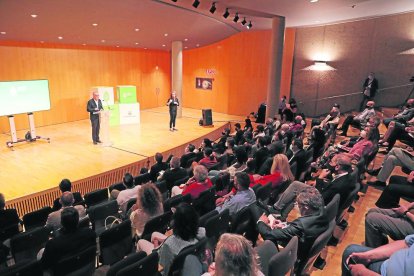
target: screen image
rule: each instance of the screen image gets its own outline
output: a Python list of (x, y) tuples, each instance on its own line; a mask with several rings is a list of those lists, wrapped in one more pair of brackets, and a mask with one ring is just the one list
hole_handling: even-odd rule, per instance
[(46, 110), (50, 110), (49, 84), (48, 80), (25, 80), (23, 81), (14, 81), (0, 82), (0, 116), (18, 114)]

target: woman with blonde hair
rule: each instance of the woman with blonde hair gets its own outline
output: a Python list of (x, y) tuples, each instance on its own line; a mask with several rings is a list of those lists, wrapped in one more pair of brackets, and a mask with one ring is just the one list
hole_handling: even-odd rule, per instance
[(295, 179), (290, 169), (289, 161), (288, 160), (286, 155), (282, 154), (276, 154), (273, 159), (272, 167), (271, 168), (270, 173), (269, 175), (261, 176), (255, 176), (255, 183), (258, 184), (265, 185), (270, 182), (272, 183), (272, 188), (276, 187), (282, 183), (287, 182), (285, 181), (291, 182)]
[(132, 227), (135, 228), (135, 231), (138, 237), (140, 237), (144, 229), (146, 222), (152, 218), (162, 214), (164, 212), (163, 207), (161, 194), (157, 187), (152, 183), (148, 183), (142, 185), (138, 192), (136, 204), (133, 205), (132, 210), (133, 210), (130, 216)]

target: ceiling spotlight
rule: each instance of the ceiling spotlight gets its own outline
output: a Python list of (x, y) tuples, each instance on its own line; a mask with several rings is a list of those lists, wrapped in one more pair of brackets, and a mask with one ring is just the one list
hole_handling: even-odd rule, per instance
[(215, 7), (216, 2), (213, 2), (211, 7), (209, 11), (210, 11), (210, 13), (214, 14), (214, 13), (216, 10), (216, 5)]
[(133, 29), (137, 32), (141, 29), (138, 28)]
[(0, 32), (1, 35), (6, 35), (6, 32), (2, 31), (3, 32)]
[(188, 41), (188, 38), (185, 38), (184, 41)]
[(239, 18), (237, 11), (233, 20), (236, 24), (237, 23), (239, 19)]
[(192, 5), (195, 9), (196, 8), (199, 6), (200, 2), (199, 0), (195, 0)]
[(139, 43), (140, 42), (135, 42), (135, 45), (138, 45)]
[(247, 24), (247, 29), (251, 29), (252, 28), (252, 24), (250, 20), (248, 26)]
[(93, 26), (95, 27), (99, 25), (96, 23), (92, 23), (92, 27)]
[(228, 17), (230, 14), (228, 10), (228, 8), (226, 8), (226, 10), (224, 14), (223, 15), (224, 18), (228, 18)]
[(35, 18), (39, 15), (35, 14), (32, 14), (31, 17), (33, 18)]
[(107, 42), (105, 40), (101, 40), (102, 44), (103, 43)]
[(241, 23), (243, 26), (247, 23), (245, 16), (243, 20)]
[(61, 36), (59, 36), (58, 39), (61, 40), (64, 38)]

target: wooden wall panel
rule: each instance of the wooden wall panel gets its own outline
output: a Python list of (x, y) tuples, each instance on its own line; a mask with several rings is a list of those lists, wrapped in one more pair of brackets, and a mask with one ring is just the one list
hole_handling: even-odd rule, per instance
[[(229, 114), (240, 115), (246, 115), (253, 111), (257, 111), (258, 105), (266, 100), (266, 96), (268, 84), (268, 79), (270, 40), (271, 31), (254, 31), (240, 33), (224, 40), (211, 45), (195, 49), (184, 51), (183, 60), (183, 106), (200, 109), (205, 108), (211, 108), (215, 111)], [(283, 73), (283, 93), (289, 96), (291, 69), (293, 56), (294, 38), (294, 29), (290, 29), (285, 37), (285, 44), (288, 49), (284, 51), (288, 54), (283, 62), (286, 72)], [(210, 77), (214, 78), (213, 87), (212, 91), (197, 89), (195, 87), (195, 81), (196, 77)], [(213, 69), (216, 73), (213, 77), (207, 74), (207, 69)]]
[[(86, 109), (86, 102), (89, 97), (89, 89), (94, 86), (113, 86), (127, 84), (137, 86), (137, 96), (142, 109), (152, 108), (163, 104), (168, 97), (170, 90), (170, 52), (152, 50), (130, 49), (116, 49), (112, 48), (48, 44), (17, 42), (0, 42), (0, 58), (2, 65), (0, 69), (0, 80), (48, 79), (50, 87), (51, 111), (35, 112), (36, 126), (43, 126), (79, 120), (89, 118)], [(28, 128), (27, 115), (16, 115), (16, 124), (18, 129)], [(0, 133), (9, 132), (7, 117), (0, 117)]]

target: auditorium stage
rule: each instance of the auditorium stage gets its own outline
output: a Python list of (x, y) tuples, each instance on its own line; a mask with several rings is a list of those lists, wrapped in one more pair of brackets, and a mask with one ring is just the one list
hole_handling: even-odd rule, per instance
[[(162, 152), (189, 142), (198, 138), (205, 136), (224, 125), (229, 121), (244, 121), (244, 117), (229, 115), (213, 112), (214, 128), (200, 127), (198, 123), (201, 116), (201, 110), (183, 108), (183, 117), (177, 120), (177, 131), (173, 132), (169, 131), (169, 116), (167, 107), (160, 107), (141, 111), (141, 124), (110, 127), (110, 136), (113, 144), (110, 148), (92, 144), (90, 123), (88, 119), (79, 121), (37, 128), (36, 130), (38, 135), (52, 138), (50, 144), (41, 140), (31, 143), (25, 142), (15, 145), (14, 151), (6, 147), (6, 141), (10, 140), (9, 134), (0, 134), (0, 192), (4, 193), (7, 200), (9, 200), (45, 190), (57, 186), (61, 179), (66, 178), (75, 181), (90, 177), (100, 173), (127, 165), (154, 155), (158, 151)], [(26, 130), (18, 131), (18, 137), (23, 138)]]

